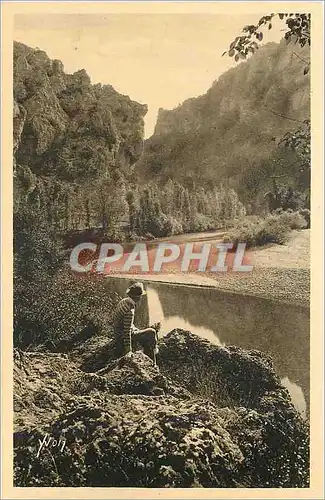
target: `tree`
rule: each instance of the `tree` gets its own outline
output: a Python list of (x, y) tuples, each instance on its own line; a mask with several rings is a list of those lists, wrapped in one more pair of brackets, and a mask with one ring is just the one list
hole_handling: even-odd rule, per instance
[(300, 172), (303, 173), (310, 170), (311, 160), (311, 126), (309, 118), (308, 120), (305, 120), (302, 126), (293, 132), (288, 132), (280, 139), (279, 144), (283, 146), (287, 149), (293, 151), (297, 154), (299, 164)]
[(128, 209), (126, 197), (124, 179), (118, 171), (113, 171), (103, 179), (98, 179), (94, 182), (92, 191), (93, 203), (97, 217), (97, 223), (101, 226), (104, 235), (115, 240), (119, 237), (119, 223), (122, 217), (127, 213)]
[(126, 196), (127, 204), (128, 202), (129, 212), (130, 230), (133, 232), (138, 232), (139, 228), (137, 226), (138, 205), (137, 202), (135, 192), (131, 190), (127, 192)]
[(176, 188), (175, 184), (173, 180), (169, 178), (165, 185), (163, 189), (162, 206), (163, 209), (165, 213), (169, 216), (174, 215), (175, 207), (175, 202)]
[(191, 205), (190, 199), (189, 192), (187, 188), (184, 189), (183, 208), (183, 226), (187, 232), (188, 231), (194, 230), (193, 225), (194, 213), (194, 209)]

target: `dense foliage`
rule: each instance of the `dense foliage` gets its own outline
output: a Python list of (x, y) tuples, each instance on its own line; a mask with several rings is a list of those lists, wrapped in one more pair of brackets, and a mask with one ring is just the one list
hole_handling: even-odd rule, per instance
[(137, 235), (150, 234), (156, 237), (189, 232), (202, 231), (222, 227), (228, 222), (233, 221), (245, 215), (245, 208), (238, 198), (236, 192), (232, 189), (217, 188), (205, 190), (201, 187), (190, 190), (179, 183), (169, 179), (166, 184), (159, 186), (155, 182), (151, 182), (143, 187), (133, 186), (133, 190), (128, 192), (127, 199), (129, 204), (130, 222), (131, 233)]
[(105, 330), (110, 312), (117, 299), (112, 292), (108, 293), (104, 280), (90, 274), (79, 276), (75, 275), (65, 263), (65, 253), (54, 231), (50, 229), (41, 212), (34, 209), (27, 205), (14, 215), (14, 345), (24, 348), (31, 347), (45, 342), (56, 345), (64, 340), (70, 339), (76, 335), (91, 335)]

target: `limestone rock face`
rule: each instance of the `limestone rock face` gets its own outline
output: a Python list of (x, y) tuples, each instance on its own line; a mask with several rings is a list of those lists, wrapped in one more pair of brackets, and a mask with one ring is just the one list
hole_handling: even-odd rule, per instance
[[(270, 43), (260, 48), (252, 57), (221, 75), (203, 95), (188, 99), (172, 110), (160, 109), (154, 133), (146, 142), (144, 154), (136, 166), (138, 173), (146, 180), (152, 178), (166, 183), (169, 178), (190, 186), (193, 184), (208, 187), (212, 184), (229, 183), (246, 203), (252, 203), (260, 190), (271, 186), (268, 176), (274, 174), (274, 161), (279, 161), (279, 148), (274, 138), (280, 138), (287, 132), (297, 129), (300, 123), (281, 117), (281, 115), (300, 121), (310, 119), (310, 77), (303, 73), (303, 64), (294, 53), (297, 46), (293, 43), (286, 46), (284, 39), (280, 44)], [(281, 151), (281, 163), (279, 173), (285, 174), (295, 183), (299, 177), (299, 170), (292, 169), (292, 156)], [(309, 48), (305, 47), (299, 55), (304, 59), (309, 60)], [(216, 62), (219, 55), (216, 47)]]
[[(106, 486), (151, 487), (308, 487), (308, 433), (305, 425), (291, 403), (288, 392), (281, 385), (272, 367), (271, 360), (256, 351), (246, 351), (237, 348), (215, 346), (191, 333), (176, 330), (160, 341), (159, 368), (153, 366), (152, 361), (139, 350), (130, 358), (114, 359), (98, 371), (98, 351), (102, 357), (104, 345), (108, 353), (108, 339), (96, 337), (74, 346), (66, 353), (32, 352), (15, 355), (15, 486)], [(65, 442), (64, 451), (50, 445), (37, 454), (39, 442), (46, 435), (53, 440)], [(87, 350), (88, 354), (87, 373), (81, 370)], [(95, 362), (91, 374), (91, 360)]]
[[(120, 162), (127, 169), (141, 156), (143, 145), (143, 117), (147, 111), (147, 107), (132, 101), (129, 97), (120, 95), (109, 85), (92, 85), (90, 79), (85, 70), (80, 70), (71, 75), (65, 73), (62, 62), (55, 60), (51, 61), (44, 51), (32, 49), (21, 43), (14, 42), (14, 97), (26, 119), (21, 131), (21, 122), (14, 121), (14, 133), (18, 138), (15, 150), (17, 163), (28, 166), (38, 172), (46, 175), (56, 173), (58, 178), (70, 180), (78, 175), (86, 177), (90, 175), (84, 158), (86, 145), (88, 149), (88, 160), (93, 160), (92, 156), (106, 155), (105, 160), (113, 166)], [(77, 165), (71, 169), (71, 163)]]

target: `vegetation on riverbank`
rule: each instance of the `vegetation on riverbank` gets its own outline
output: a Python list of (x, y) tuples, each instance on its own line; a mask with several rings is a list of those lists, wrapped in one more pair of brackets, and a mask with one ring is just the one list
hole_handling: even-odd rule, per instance
[(223, 238), (223, 242), (233, 243), (235, 247), (241, 242), (246, 243), (246, 248), (266, 245), (270, 243), (284, 244), (288, 241), (291, 230), (304, 229), (308, 227), (310, 216), (309, 211), (305, 209), (301, 212), (286, 211), (278, 210), (264, 218), (257, 217), (244, 219), (239, 221), (235, 225)]

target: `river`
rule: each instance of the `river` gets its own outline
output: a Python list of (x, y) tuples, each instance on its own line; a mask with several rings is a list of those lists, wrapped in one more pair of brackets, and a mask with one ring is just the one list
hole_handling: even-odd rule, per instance
[[(247, 349), (258, 349), (271, 355), (278, 375), (291, 394), (292, 401), (303, 416), (308, 415), (309, 399), (309, 308), (277, 302), (268, 299), (231, 293), (207, 287), (153, 282), (146, 281), (147, 296), (137, 311), (136, 322), (140, 327), (160, 321), (162, 325), (161, 336), (176, 328), (181, 328), (201, 336), (218, 345), (234, 345)], [(107, 286), (123, 296), (130, 282), (127, 278), (107, 277)]]

